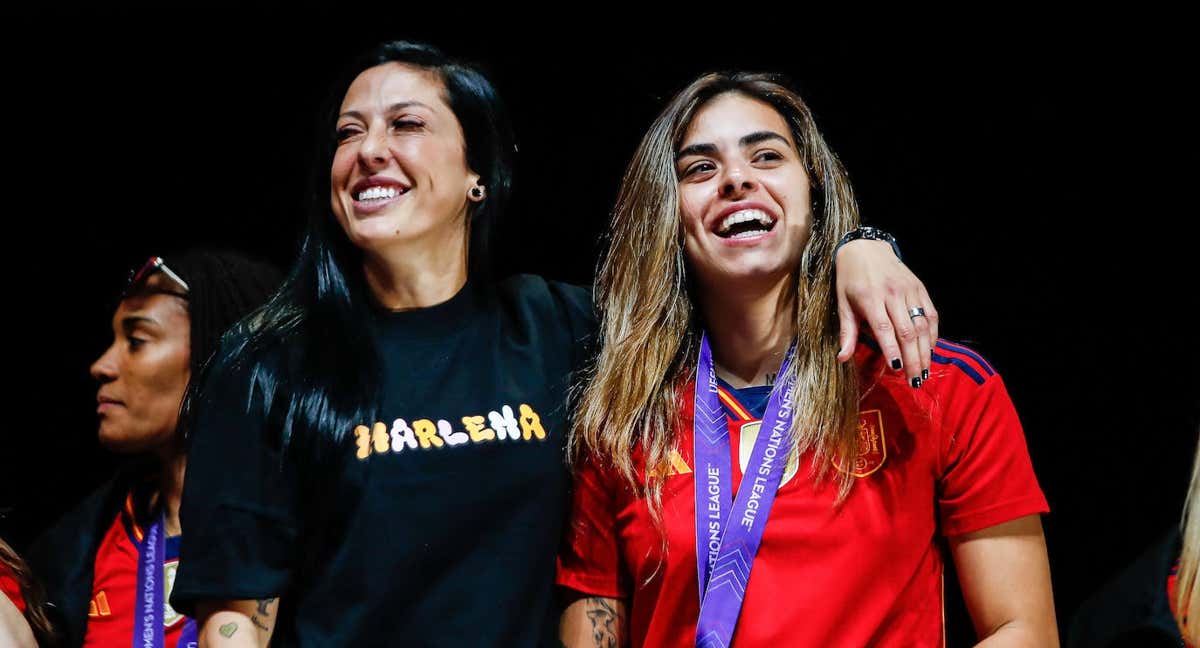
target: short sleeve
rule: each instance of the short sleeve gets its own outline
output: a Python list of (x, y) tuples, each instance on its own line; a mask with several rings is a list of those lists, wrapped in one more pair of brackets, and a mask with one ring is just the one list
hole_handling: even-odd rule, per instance
[(622, 598), (631, 594), (627, 579), (623, 577), (617, 519), (614, 475), (601, 469), (593, 460), (584, 460), (575, 475), (571, 498), (571, 506), (557, 565), (557, 584), (584, 594), (614, 598)]
[(994, 373), (969, 376), (952, 372), (945, 377), (951, 387), (940, 395), (942, 413), (942, 472), (939, 487), (939, 505), (942, 530), (945, 535), (956, 535), (979, 530), (1031, 514), (1049, 512), (1049, 507), (1036, 479), (1026, 445), (1023, 431), (1015, 409), (999, 375)]
[(270, 425), (261, 391), (256, 388), (248, 368), (220, 368), (207, 372), (197, 396), (195, 417), (189, 432), (190, 445), (180, 512), (182, 533), (179, 565), (170, 604), (185, 614), (193, 615), (197, 600), (238, 600), (274, 597), (286, 592), (291, 576), (297, 537), (296, 481), (294, 468), (281, 460), (277, 429)]
[(573, 366), (577, 368), (589, 359), (594, 351), (598, 318), (595, 311), (592, 292), (589, 288), (557, 282), (548, 282), (548, 287), (555, 302), (563, 312), (574, 351)]

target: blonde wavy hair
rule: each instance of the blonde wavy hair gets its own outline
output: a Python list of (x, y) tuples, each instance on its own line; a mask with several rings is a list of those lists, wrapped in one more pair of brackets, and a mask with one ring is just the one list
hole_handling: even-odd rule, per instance
[[(625, 173), (611, 221), (611, 243), (597, 276), (596, 299), (600, 315), (600, 350), (579, 396), (568, 448), (572, 460), (592, 460), (616, 469), (637, 493), (646, 497), (655, 523), (661, 522), (661, 488), (670, 451), (676, 446), (682, 391), (694, 377), (701, 331), (684, 250), (675, 160), (689, 125), (699, 110), (718, 96), (733, 92), (769, 104), (786, 120), (810, 181), (814, 202), (812, 231), (791, 285), (797, 352), (789, 370), (797, 389), (791, 436), (799, 452), (815, 451), (815, 479), (825, 478), (832, 457), (853, 457), (857, 451), (858, 384), (853, 365), (836, 361), (838, 339), (832, 254), (839, 237), (859, 224), (858, 209), (845, 170), (823, 139), (805, 102), (776, 75), (738, 72), (705, 74), (677, 94), (653, 123), (639, 145)], [(638, 483), (635, 450), (641, 450), (646, 481)], [(842, 498), (848, 493), (853, 478), (843, 472), (838, 478)], [(788, 384), (788, 377), (779, 376), (776, 386)]]

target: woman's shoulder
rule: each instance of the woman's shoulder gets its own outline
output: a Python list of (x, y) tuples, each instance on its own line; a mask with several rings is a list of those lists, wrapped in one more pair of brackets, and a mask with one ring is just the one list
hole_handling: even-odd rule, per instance
[(515, 274), (500, 280), (497, 285), (498, 290), (502, 296), (514, 299), (534, 302), (539, 301), (564, 300), (577, 304), (586, 305), (590, 310), (592, 301), (592, 293), (590, 287), (548, 279), (538, 275), (528, 274)]
[(537, 275), (519, 274), (502, 279), (497, 285), (497, 292), (501, 301), (504, 305), (532, 315), (546, 315), (566, 318), (576, 325), (582, 325), (590, 329), (594, 327), (596, 319), (591, 288), (548, 279)]
[[(922, 387), (927, 392), (947, 392), (974, 391), (1001, 382), (999, 374), (993, 366), (981, 353), (966, 345), (940, 337), (931, 352), (930, 376)], [(905, 372), (890, 371), (888, 359), (883, 357), (879, 346), (871, 338), (861, 337), (855, 355), (855, 362), (860, 372), (860, 379), (864, 385), (878, 386), (891, 391), (909, 391)]]

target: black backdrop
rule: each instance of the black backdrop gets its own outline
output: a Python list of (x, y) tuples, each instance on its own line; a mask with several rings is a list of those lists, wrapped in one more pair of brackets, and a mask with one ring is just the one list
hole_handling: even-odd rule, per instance
[[(112, 300), (129, 266), (152, 254), (200, 243), (237, 248), (286, 266), (295, 252), (317, 105), (344, 59), (377, 39), (402, 37), (426, 40), (484, 66), (508, 102), (520, 142), (517, 193), (494, 252), (504, 272), (531, 272), (582, 283), (589, 282), (620, 173), (645, 128), (670, 95), (701, 71), (737, 68), (783, 71), (797, 82), (830, 142), (850, 171), (866, 220), (897, 233), (909, 264), (926, 282), (943, 316), (943, 335), (975, 345), (1003, 374), (1024, 422), (1033, 460), (1054, 512), (1045, 519), (1060, 620), (1064, 625), (1083, 598), (1178, 518), (1200, 425), (1198, 362), (1195, 206), (1187, 198), (1196, 164), (1185, 45), (1168, 33), (1021, 29), (990, 37), (976, 24), (953, 35), (896, 30), (870, 36), (842, 27), (751, 20), (734, 12), (694, 24), (536, 15), (522, 21), (464, 10), (418, 21), (398, 6), (363, 9), (352, 16), (284, 16), (268, 11), (152, 15), (135, 10), (19, 18), (25, 38), (10, 54), (6, 263), (10, 287), (7, 400), (10, 423), (0, 439), (0, 533), (19, 547), (96, 485), (117, 463), (95, 441), (94, 390), (86, 368), (108, 342)], [(956, 637), (968, 630), (960, 614), (951, 614)]]

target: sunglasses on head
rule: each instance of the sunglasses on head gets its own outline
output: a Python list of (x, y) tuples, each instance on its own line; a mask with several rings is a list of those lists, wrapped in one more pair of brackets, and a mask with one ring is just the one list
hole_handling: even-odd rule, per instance
[(132, 293), (146, 280), (154, 273), (160, 272), (182, 289), (182, 292), (169, 290), (157, 290), (153, 291), (174, 295), (186, 299), (190, 290), (188, 284), (176, 273), (169, 268), (161, 257), (151, 256), (139, 269), (130, 271), (129, 278), (124, 294), (128, 295)]

